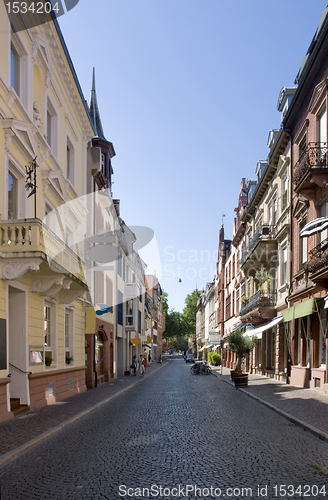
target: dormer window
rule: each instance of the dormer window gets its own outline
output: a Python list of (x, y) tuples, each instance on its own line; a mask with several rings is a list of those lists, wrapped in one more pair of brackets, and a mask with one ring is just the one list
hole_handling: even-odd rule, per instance
[(103, 153), (101, 153), (101, 171), (104, 176), (106, 176), (106, 155)]

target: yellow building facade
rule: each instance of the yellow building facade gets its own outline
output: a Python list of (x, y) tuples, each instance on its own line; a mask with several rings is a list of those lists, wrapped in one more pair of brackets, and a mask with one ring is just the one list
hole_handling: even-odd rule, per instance
[[(3, 2), (0, 6), (0, 174), (2, 181), (0, 185), (0, 421), (12, 417), (14, 409), (35, 408), (85, 390), (85, 300), (87, 289), (85, 264), (74, 241), (74, 229), (85, 214), (83, 204), (67, 202), (86, 194), (87, 170), (87, 147), (94, 134), (89, 115), (74, 69), (57, 23), (52, 21), (25, 31), (13, 33)], [(57, 213), (57, 231), (52, 231), (47, 225), (47, 216)], [(67, 203), (68, 208), (59, 212), (58, 207)], [(36, 179), (36, 195), (32, 194)]]

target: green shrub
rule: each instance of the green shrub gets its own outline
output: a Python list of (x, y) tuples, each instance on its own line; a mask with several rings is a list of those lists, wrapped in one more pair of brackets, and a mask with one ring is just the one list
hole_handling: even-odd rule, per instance
[(209, 352), (208, 355), (208, 361), (213, 365), (217, 366), (221, 364), (221, 355), (219, 353), (215, 352)]

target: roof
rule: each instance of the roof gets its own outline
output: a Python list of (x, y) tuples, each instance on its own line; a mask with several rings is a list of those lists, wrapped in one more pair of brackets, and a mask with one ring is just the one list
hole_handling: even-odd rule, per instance
[(89, 104), (89, 108), (91, 119), (95, 133), (95, 136), (103, 139), (106, 140), (103, 130), (98, 106), (95, 85), (95, 68), (93, 68), (92, 87), (91, 91)]

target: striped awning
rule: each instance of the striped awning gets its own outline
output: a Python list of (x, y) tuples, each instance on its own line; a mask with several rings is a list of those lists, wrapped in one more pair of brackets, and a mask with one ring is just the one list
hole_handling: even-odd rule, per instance
[(304, 226), (300, 232), (300, 237), (308, 237), (323, 231), (328, 228), (328, 218), (326, 217), (321, 217), (309, 222)]

